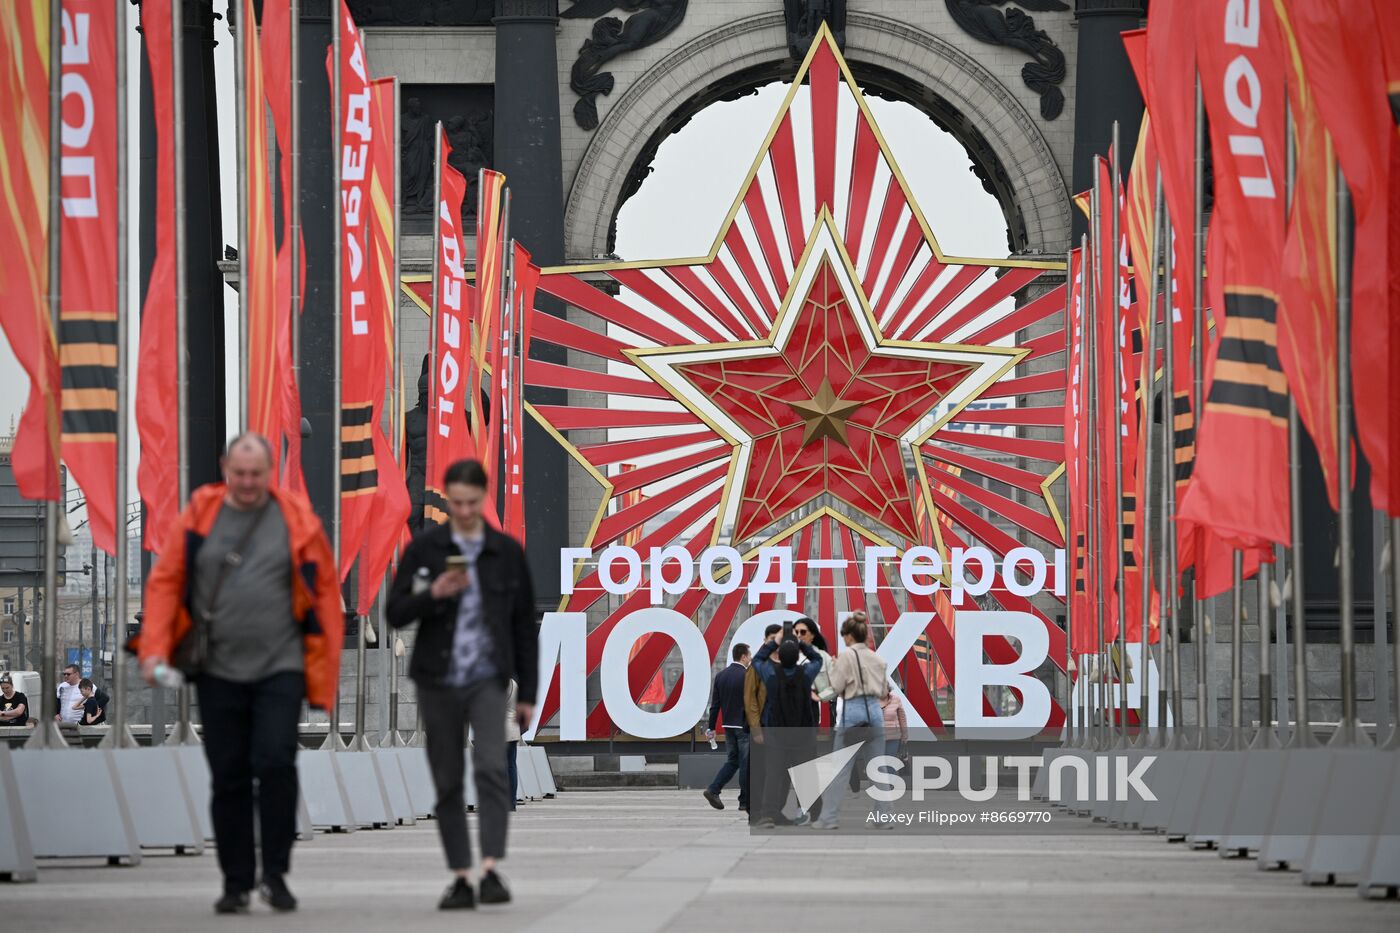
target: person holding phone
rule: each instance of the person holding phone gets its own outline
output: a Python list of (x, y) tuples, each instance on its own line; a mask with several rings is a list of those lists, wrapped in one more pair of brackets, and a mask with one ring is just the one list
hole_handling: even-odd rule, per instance
[(533, 587), (523, 548), (515, 539), (489, 526), (482, 513), (489, 479), (480, 461), (460, 460), (449, 466), (442, 480), (450, 522), (423, 530), (409, 545), (395, 575), (388, 602), (388, 621), (396, 628), (418, 623), (418, 632), (408, 672), (415, 682), (427, 737), (426, 749), (437, 795), (435, 813), (452, 880), (437, 906), (444, 910), (475, 908), (477, 901), (464, 794), (464, 743), (468, 725), (474, 734), (473, 763), (477, 791), (481, 855), (479, 897), (482, 904), (506, 903), (512, 898), (495, 867), (504, 856), (512, 791), (508, 779), (505, 714), (510, 680), (518, 682), (517, 716), (521, 725), (530, 723), (537, 681), (537, 632)]

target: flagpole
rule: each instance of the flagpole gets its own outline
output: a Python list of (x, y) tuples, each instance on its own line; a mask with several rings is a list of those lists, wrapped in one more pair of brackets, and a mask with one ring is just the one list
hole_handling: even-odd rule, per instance
[[(184, 0), (171, 0), (172, 46), (171, 50), (173, 143), (175, 214), (175, 251), (178, 409), (179, 467), (178, 497), (182, 506), (190, 497), (188, 315), (188, 271), (186, 265), (188, 250), (187, 220), (186, 139), (183, 36)], [(191, 706), (192, 686), (187, 683), (179, 689), (177, 724), (172, 739), (177, 745), (196, 745), (200, 741), (191, 723)]]
[[(1084, 388), (1085, 407), (1084, 464), (1087, 474), (1086, 487), (1090, 492), (1085, 503), (1087, 526), (1083, 529), (1085, 590), (1087, 598), (1091, 579), (1095, 582), (1093, 549), (1096, 541), (1096, 501), (1094, 481), (1095, 467), (1093, 461), (1095, 404), (1093, 378), (1093, 327), (1090, 303), (1093, 272), (1092, 259), (1087, 234), (1082, 234), (1080, 244), (1080, 318), (1081, 328), (1080, 351), (1080, 367)], [(1084, 665), (1086, 658), (1081, 654), (1076, 663), (1079, 684), (1080, 717), (1076, 747), (1089, 748), (1092, 740), (1090, 692), (1092, 685)], [(1092, 619), (1079, 620), (1080, 625), (1092, 624)]]
[[(400, 227), (401, 219), (400, 187), (401, 183), (401, 146), (393, 145), (394, 158), (393, 185), (391, 193), (393, 212), (392, 314), (393, 334), (391, 366), (391, 434), (396, 462), (402, 471), (404, 467), (401, 433), (403, 428), (403, 375), (400, 319), (401, 243)], [(391, 632), (387, 620), (388, 578), (381, 582), (380, 607), (382, 650), (387, 651), (387, 663), (389, 671), (388, 704), (388, 730), (381, 747), (400, 747), (404, 744), (398, 729), (399, 695), (398, 660), (395, 653), (396, 633)], [(399, 116), (401, 112), (401, 86), (398, 77), (393, 77), (393, 94), (394, 133), (397, 140)]]
[(516, 332), (518, 328), (518, 311), (516, 304), (514, 248), (516, 243), (513, 238), (503, 244), (503, 309), (505, 313), (503, 340), (504, 346), (503, 363), (506, 367), (505, 380), (506, 397), (502, 399), (501, 448), (500, 474), (503, 482), (502, 511), (502, 528), (506, 527), (511, 513), (512, 483), (509, 469), (511, 462), (511, 437), (515, 429), (517, 414), (516, 406), (517, 370), (515, 355), (516, 351)]
[(1315, 747), (1318, 743), (1312, 733), (1309, 716), (1309, 693), (1307, 681), (1306, 630), (1304, 599), (1301, 487), (1302, 460), (1301, 451), (1301, 425), (1295, 398), (1289, 395), (1289, 449), (1290, 471), (1291, 529), (1292, 536), (1289, 575), (1291, 582), (1289, 598), (1292, 605), (1292, 621), (1294, 648), (1294, 669), (1295, 691), (1294, 729), (1287, 746), (1291, 748)]
[[(1195, 442), (1198, 448), (1204, 401), (1203, 375), (1204, 365), (1204, 188), (1205, 124), (1202, 86), (1198, 73), (1195, 78), (1194, 208), (1193, 215), (1193, 423)], [(1204, 557), (1199, 535), (1193, 574), (1193, 637), (1196, 644), (1197, 728), (1196, 749), (1207, 750), (1211, 745), (1207, 723), (1208, 709), (1206, 665), (1208, 652), (1204, 605), (1200, 595), (1201, 573)]]
[(117, 263), (116, 301), (117, 341), (116, 381), (117, 404), (116, 447), (115, 556), (118, 570), (114, 613), (115, 617), (113, 653), (113, 712), (110, 732), (101, 744), (108, 747), (123, 748), (136, 747), (136, 742), (129, 729), (126, 705), (128, 662), (124, 655), (129, 595), (125, 581), (129, 547), (127, 530), (127, 487), (129, 480), (129, 443), (128, 422), (130, 395), (128, 384), (129, 322), (128, 270), (129, 254), (129, 216), (128, 193), (129, 179), (126, 23), (126, 0), (111, 0), (115, 5), (115, 57), (117, 142), (115, 183), (117, 207), (116, 255)]
[[(290, 320), (292, 380), (300, 392), (300, 332), (302, 280), (300, 267), (301, 257), (300, 159), (300, 88), (299, 41), (300, 0), (289, 0), (289, 44), (290, 84), (289, 178), (291, 191), (284, 193), (288, 211), (289, 231), (288, 249), (291, 303)], [(295, 470), (300, 473), (301, 463), (296, 463)], [(284, 462), (284, 471), (289, 469)]]
[[(1066, 476), (1065, 488), (1065, 543), (1070, 570), (1070, 584), (1065, 603), (1065, 620), (1066, 654), (1064, 708), (1067, 714), (1063, 746), (1072, 747), (1075, 740), (1074, 689), (1072, 674), (1074, 670), (1072, 609), (1078, 574), (1077, 556), (1078, 552), (1074, 523), (1074, 504), (1073, 485)], [(1073, 279), (1073, 249), (1066, 252), (1066, 299), (1064, 317), (1066, 387), (1070, 395), (1065, 401), (1072, 408), (1078, 382), (1074, 365), (1074, 303), (1075, 287)], [(1075, 455), (1078, 460), (1080, 451), (1076, 449)]]
[[(49, 77), (48, 190), (46, 252), (48, 283), (47, 301), (53, 337), (57, 338), (60, 329), (61, 273), (61, 27), (62, 0), (49, 0)], [(57, 671), (57, 541), (61, 511), (66, 503), (52, 499), (45, 502), (43, 639), (42, 654), (45, 673)], [(46, 688), (42, 693), (40, 722), (25, 745), (36, 748), (63, 748), (67, 746), (54, 719), (59, 713), (56, 690)], [(56, 486), (62, 482), (61, 463), (54, 461), (53, 466)], [(50, 436), (43, 440), (50, 445), (54, 439)]]
[[(1094, 320), (1091, 363), (1091, 422), (1094, 426), (1091, 462), (1095, 495), (1090, 500), (1096, 502), (1101, 470), (1102, 442), (1097, 429), (1099, 421), (1103, 415), (1100, 394), (1101, 380), (1098, 331), (1100, 273), (1102, 265), (1101, 239), (1096, 229), (1090, 243), (1092, 285), (1086, 284), (1085, 293), (1088, 298), (1089, 320)], [(1097, 635), (1095, 653), (1094, 685), (1097, 709), (1093, 748), (1107, 748), (1105, 661), (1105, 607), (1103, 589), (1103, 553), (1102, 529), (1098, 514), (1105, 506), (1097, 501), (1094, 530), (1094, 570)], [(1100, 214), (1101, 185), (1097, 173), (1091, 194), (1091, 227), (1097, 227)]]
[[(1400, 620), (1400, 516), (1392, 516), (1389, 520), (1389, 538), (1391, 589), (1391, 612), (1394, 619)], [(1391, 733), (1384, 745), (1389, 750), (1400, 749), (1400, 623), (1395, 628), (1395, 636), (1392, 640), (1395, 714)]]
[(241, 0), (236, 0), (238, 13), (243, 14), (233, 53), (235, 69), (236, 153), (237, 197), (237, 259), (239, 278), (238, 301), (238, 333), (239, 347), (238, 378), (240, 431), (247, 431), (249, 427), (249, 313), (248, 200), (249, 128), (247, 124), (246, 45), (249, 35), (245, 30), (254, 29), (252, 8)]
[[(1163, 348), (1164, 394), (1161, 461), (1162, 503), (1161, 553), (1159, 559), (1161, 574), (1162, 610), (1168, 623), (1169, 647), (1163, 653), (1171, 668), (1170, 738), (1168, 734), (1168, 708), (1165, 699), (1159, 708), (1159, 722), (1163, 730), (1159, 746), (1165, 748), (1181, 747), (1182, 691), (1178, 600), (1179, 596), (1179, 579), (1175, 514), (1176, 470), (1175, 464), (1177, 399), (1175, 376), (1175, 321), (1178, 296), (1175, 292), (1174, 231), (1172, 220), (1168, 211), (1163, 220), (1163, 275), (1166, 300), (1164, 310)], [(1164, 691), (1168, 681), (1163, 670)]]
[(1113, 432), (1114, 438), (1113, 450), (1114, 528), (1114, 543), (1117, 549), (1116, 604), (1118, 622), (1119, 684), (1117, 711), (1119, 721), (1115, 747), (1123, 747), (1128, 742), (1128, 660), (1126, 648), (1126, 543), (1123, 531), (1123, 455), (1122, 434), (1125, 415), (1122, 400), (1125, 376), (1122, 356), (1127, 337), (1127, 328), (1121, 298), (1121, 269), (1122, 265), (1120, 219), (1121, 194), (1119, 122), (1115, 120), (1112, 126), (1112, 148), (1110, 161), (1111, 231), (1109, 248), (1112, 252), (1112, 294), (1109, 301), (1113, 316), (1114, 402)]
[(1238, 548), (1232, 548), (1232, 589), (1231, 676), (1231, 725), (1226, 747), (1237, 751), (1243, 748), (1241, 734), (1243, 709), (1242, 686), (1242, 656), (1243, 650), (1242, 637), (1243, 615), (1243, 551)]
[[(497, 513), (503, 524), (505, 516), (504, 508), (507, 486), (502, 482), (505, 442), (505, 429), (508, 424), (508, 407), (505, 399), (496, 397), (491, 392), (492, 418), (497, 425), (495, 431), (499, 444), (496, 450), (488, 452), (493, 461), (487, 468), (490, 480), (501, 494), (497, 499)], [(502, 217), (499, 238), (500, 245), (499, 306), (502, 311), (502, 316), (498, 324), (503, 330), (507, 324), (504, 313), (508, 308), (510, 301), (508, 287), (510, 264), (506, 254), (509, 241), (510, 211), (512, 199), (510, 189), (506, 187), (503, 193)], [(505, 366), (507, 354), (502, 354), (501, 364)], [(497, 334), (494, 339), (501, 341), (505, 334)], [(493, 372), (493, 382), (497, 376)]]
[(1356, 655), (1354, 631), (1354, 557), (1352, 545), (1353, 515), (1351, 496), (1351, 416), (1351, 313), (1352, 213), (1349, 189), (1339, 167), (1337, 171), (1336, 216), (1337, 244), (1336, 261), (1337, 333), (1337, 359), (1338, 533), (1340, 541), (1339, 566), (1339, 631), (1341, 662), (1342, 711), (1340, 724), (1328, 744), (1342, 746), (1368, 744), (1357, 717), (1356, 676)]
[(1140, 567), (1141, 612), (1140, 619), (1140, 667), (1137, 678), (1139, 682), (1139, 736), (1133, 747), (1146, 748), (1151, 746), (1149, 665), (1152, 582), (1152, 554), (1153, 432), (1150, 426), (1150, 416), (1157, 386), (1156, 372), (1159, 271), (1157, 256), (1161, 241), (1162, 216), (1164, 201), (1160, 167), (1155, 174), (1154, 208), (1152, 229), (1148, 252), (1150, 264), (1146, 345), (1146, 364), (1143, 369), (1144, 377), (1141, 428), (1143, 434), (1143, 495), (1139, 505), (1142, 517), (1141, 527), (1134, 532), (1140, 535), (1142, 556)]
[[(343, 213), (340, 201), (342, 144), (341, 107), (341, 5), (339, 0), (331, 0), (332, 48), (331, 89), (333, 216), (333, 365), (332, 482), (332, 506), (331, 539), (337, 587), (343, 589), (341, 574), (342, 414), (342, 333), (342, 287)], [(341, 707), (339, 683), (332, 708), (330, 726), (323, 748), (335, 751), (345, 747), (340, 734)], [(359, 623), (359, 644), (361, 652), (364, 644), (363, 623)]]

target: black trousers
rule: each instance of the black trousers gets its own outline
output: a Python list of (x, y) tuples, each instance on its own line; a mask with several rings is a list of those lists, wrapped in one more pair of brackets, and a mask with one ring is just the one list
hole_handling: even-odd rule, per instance
[(510, 805), (514, 798), (508, 783), (507, 744), (505, 740), (506, 690), (494, 678), (463, 688), (418, 685), (418, 700), (426, 733), (426, 751), (437, 795), (435, 816), (449, 869), (459, 871), (472, 866), (472, 855), (466, 815), (465, 786), (465, 755), (467, 727), (471, 728), (473, 740), (472, 761), (477, 797), (477, 811), (482, 857), (503, 858), (505, 854)]
[(257, 802), (264, 876), (283, 875), (289, 871), (291, 850), (296, 831), (298, 781), (295, 760), (298, 743), (298, 724), (306, 686), (302, 672), (283, 672), (252, 683), (236, 683), (203, 674), (197, 682), (205, 752), (211, 772), (211, 813), (219, 863), (226, 890), (249, 891), (256, 885), (254, 798)]
[(787, 769), (815, 758), (816, 744), (815, 728), (769, 728), (764, 731), (765, 772), (760, 816), (777, 820), (783, 816), (782, 812), (793, 786)]

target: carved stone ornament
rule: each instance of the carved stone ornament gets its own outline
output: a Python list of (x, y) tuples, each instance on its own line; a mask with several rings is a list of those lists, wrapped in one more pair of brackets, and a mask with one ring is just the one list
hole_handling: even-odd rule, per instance
[(1034, 12), (1065, 12), (1071, 8), (1060, 0), (944, 0), (955, 22), (966, 32), (979, 41), (1018, 49), (1033, 58), (1021, 68), (1024, 83), (1039, 95), (1041, 116), (1047, 120), (1054, 120), (1063, 112), (1064, 96), (1058, 85), (1066, 78), (1066, 60), (1063, 53), (1043, 30), (1037, 30), (1032, 17), (1014, 6), (1004, 11), (998, 8), (1012, 2)]
[[(598, 126), (597, 96), (610, 94), (615, 85), (614, 75), (600, 70), (610, 61), (625, 53), (641, 49), (658, 41), (677, 29), (685, 15), (689, 0), (579, 0), (559, 15), (564, 19), (595, 19), (590, 37), (586, 39), (571, 70), (570, 88), (581, 97), (574, 107), (575, 122), (582, 128), (592, 130)], [(632, 13), (625, 21), (613, 16), (602, 16), (616, 8)]]

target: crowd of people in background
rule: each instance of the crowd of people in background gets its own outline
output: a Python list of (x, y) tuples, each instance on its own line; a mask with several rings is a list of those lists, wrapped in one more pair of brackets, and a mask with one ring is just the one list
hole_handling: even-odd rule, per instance
[[(870, 759), (880, 755), (907, 758), (908, 724), (898, 692), (890, 689), (887, 664), (869, 645), (869, 622), (865, 611), (854, 612), (840, 624), (843, 647), (833, 656), (815, 620), (804, 616), (789, 626), (770, 624), (757, 651), (742, 643), (733, 645), (730, 664), (715, 676), (706, 734), (713, 744), (722, 721), (727, 757), (702, 795), (714, 809), (724, 809), (722, 789), (738, 776), (738, 807), (758, 829), (805, 824), (818, 831), (838, 828), (842, 803), (850, 792), (857, 791)], [(817, 758), (825, 737), (820, 733), (825, 711), (833, 752), (860, 743), (859, 751), (847, 761), (823, 793), (804, 810), (801, 800), (790, 803), (792, 784), (788, 769)], [(760, 767), (750, 765), (755, 755)]]
[[(81, 669), (76, 665), (67, 665), (59, 674), (59, 682), (55, 688), (57, 699), (57, 712), (54, 718), (59, 725), (90, 726), (107, 724), (111, 696), (90, 678), (82, 676)], [(32, 704), (28, 696), (17, 689), (11, 673), (0, 673), (0, 726), (28, 726), (37, 722), (41, 711), (37, 705)]]

